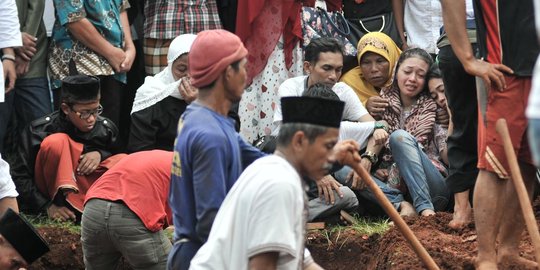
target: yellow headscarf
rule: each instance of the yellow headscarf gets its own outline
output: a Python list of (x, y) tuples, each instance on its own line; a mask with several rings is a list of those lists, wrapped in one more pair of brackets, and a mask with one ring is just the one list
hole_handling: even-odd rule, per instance
[[(385, 87), (391, 85), (393, 78), (393, 70), (401, 52), (399, 48), (391, 38), (385, 34), (380, 32), (370, 32), (363, 36), (358, 43), (358, 52), (357, 57), (359, 65), (361, 58), (366, 52), (372, 52), (383, 56), (389, 63), (389, 72), (390, 76), (388, 81), (385, 83)], [(379, 94), (375, 87), (365, 80), (360, 67), (358, 66), (349, 71), (341, 77), (341, 81), (350, 86), (355, 92), (365, 106), (368, 99), (373, 96), (378, 96)]]

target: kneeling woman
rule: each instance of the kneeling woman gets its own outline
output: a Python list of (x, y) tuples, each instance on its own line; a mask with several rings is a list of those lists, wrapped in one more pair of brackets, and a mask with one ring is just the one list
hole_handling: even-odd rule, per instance
[(381, 96), (389, 101), (389, 105), (382, 114), (382, 119), (388, 122), (391, 134), (384, 151), (383, 160), (376, 173), (377, 177), (388, 182), (388, 184), (408, 193), (417, 213), (426, 216), (432, 215), (437, 211), (447, 210), (451, 194), (445, 184), (444, 176), (446, 169), (442, 161), (446, 154), (446, 144), (447, 130), (440, 125), (436, 123), (437, 103), (431, 98), (427, 85), (429, 68), (432, 64), (432, 57), (424, 50), (415, 48), (403, 52), (398, 60), (396, 67), (395, 80), (391, 86), (381, 91)]
[(167, 57), (168, 65), (164, 70), (152, 77), (146, 77), (145, 82), (137, 91), (131, 114), (131, 125), (128, 145), (127, 148), (128, 152), (133, 152), (157, 149), (172, 151), (173, 149), (179, 118), (186, 108), (189, 103), (196, 99), (198, 90), (191, 85), (188, 76), (188, 55), (192, 44), (196, 37), (194, 34), (185, 34), (177, 37), (170, 44)]

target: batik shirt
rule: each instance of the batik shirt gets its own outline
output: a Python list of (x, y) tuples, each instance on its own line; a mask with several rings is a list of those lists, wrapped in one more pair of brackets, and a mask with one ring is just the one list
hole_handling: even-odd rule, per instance
[(204, 30), (221, 29), (221, 23), (218, 12), (216, 0), (188, 0), (178, 1), (156, 0), (145, 1), (144, 13), (146, 17), (144, 25), (144, 37), (158, 39), (173, 39), (181, 34), (192, 33), (197, 33)]
[(104, 57), (96, 53), (77, 40), (68, 31), (67, 24), (81, 20), (85, 18), (89, 20), (101, 35), (110, 43), (114, 46), (120, 48), (124, 48), (124, 34), (120, 17), (120, 13), (126, 10), (129, 6), (128, 0), (54, 0), (55, 11), (55, 20), (50, 48), (48, 61), (50, 74), (54, 88), (59, 88), (63, 78), (69, 75), (69, 63), (72, 58), (79, 73), (89, 75), (101, 75), (108, 76), (113, 75), (118, 81), (126, 83), (126, 73), (115, 73), (112, 67)]

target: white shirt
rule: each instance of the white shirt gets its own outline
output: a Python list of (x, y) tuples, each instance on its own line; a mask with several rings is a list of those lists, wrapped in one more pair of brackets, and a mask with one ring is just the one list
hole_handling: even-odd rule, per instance
[[(17, 10), (15, 0), (0, 0), (0, 49), (12, 47), (17, 47), (22, 46), (22, 38), (21, 36)], [(0, 64), (0, 102), (4, 102), (5, 86), (3, 65)]]
[[(531, 92), (529, 96), (529, 101), (527, 111), (526, 111), (528, 118), (535, 119), (540, 119), (540, 55), (537, 59), (536, 64), (534, 70), (531, 89)], [(540, 38), (540, 0), (534, 0), (535, 18), (536, 28), (537, 34)]]
[(225, 198), (217, 214), (207, 241), (199, 250), (192, 260), (190, 269), (232, 269), (239, 270), (248, 269), (249, 258), (255, 255), (268, 252), (279, 252), (279, 257), (277, 263), (277, 269), (298, 269), (302, 265), (307, 265), (313, 261), (309, 252), (304, 247), (306, 213), (305, 204), (305, 194), (299, 174), (285, 159), (275, 155), (270, 155), (257, 160), (244, 171)]
[[(343, 82), (337, 82), (332, 88), (341, 101), (345, 102), (345, 105), (341, 124), (339, 138), (341, 140), (348, 139), (352, 139), (358, 142), (363, 147), (367, 144), (367, 140), (373, 131), (374, 123), (370, 122), (359, 123), (357, 122), (360, 118), (368, 113), (360, 100), (352, 88)], [(273, 136), (278, 134), (282, 119), (282, 115), (280, 99), (282, 97), (295, 96), (300, 96), (304, 93), (306, 76), (301, 76), (288, 79), (281, 84), (278, 91), (278, 99), (274, 113), (273, 121)]]
[(7, 162), (2, 159), (1, 154), (0, 155), (0, 199), (2, 199), (6, 197), (17, 197), (18, 195), (16, 188), (14, 184), (10, 175), (9, 165)]
[(406, 0), (404, 6), (404, 27), (407, 34), (407, 43), (409, 47), (416, 47), (421, 48), (432, 54), (438, 53), (438, 49), (436, 45), (438, 39), (440, 35), (440, 29), (443, 25), (442, 10), (439, 0)]

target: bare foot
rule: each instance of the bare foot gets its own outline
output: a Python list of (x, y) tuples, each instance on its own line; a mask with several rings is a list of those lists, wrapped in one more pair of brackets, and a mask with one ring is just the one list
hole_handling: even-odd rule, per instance
[(421, 212), (421, 216), (427, 217), (428, 216), (434, 216), (435, 214), (435, 212), (431, 209), (426, 209)]
[(475, 259), (475, 269), (478, 270), (497, 270), (497, 263), (490, 261), (480, 261), (477, 259)]
[(498, 263), (500, 263), (506, 265), (518, 265), (525, 268), (526, 269), (536, 269), (538, 266), (537, 262), (526, 259), (516, 254), (506, 254), (508, 255), (502, 254), (498, 254), (498, 258), (497, 259)]
[(412, 204), (406, 201), (402, 201), (400, 205), (400, 214), (401, 216), (405, 216), (412, 217), (417, 215), (417, 214), (414, 207), (413, 208)]
[(448, 226), (453, 229), (458, 230), (463, 228), (472, 222), (472, 209), (469, 202), (469, 192), (468, 190), (464, 192), (454, 194), (455, 200), (455, 204), (454, 208), (453, 219), (449, 222)]

